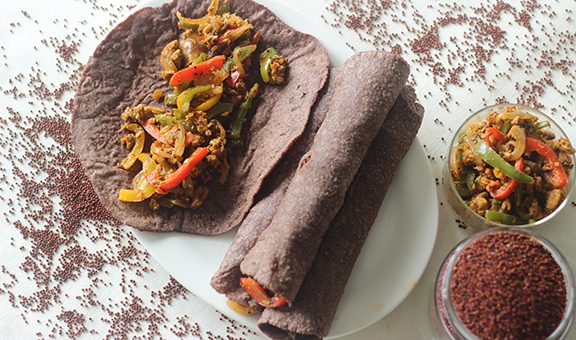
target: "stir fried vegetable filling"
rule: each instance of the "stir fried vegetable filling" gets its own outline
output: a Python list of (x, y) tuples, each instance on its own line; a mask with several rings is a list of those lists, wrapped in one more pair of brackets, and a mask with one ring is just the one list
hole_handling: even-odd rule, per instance
[(166, 93), (160, 89), (151, 89), (151, 97), (159, 106), (141, 104), (126, 108), (120, 117), (126, 122), (121, 130), (124, 134), (120, 141), (130, 152), (117, 166), (127, 170), (139, 168), (132, 182), (132, 188), (120, 190), (118, 199), (125, 202), (140, 202), (148, 200), (152, 209), (175, 206), (193, 208), (200, 207), (208, 195), (212, 185), (222, 185), (226, 183), (229, 171), (228, 157), (233, 148), (242, 144), (246, 121), (249, 117), (261, 86), (265, 84), (284, 84), (287, 62), (274, 47), (259, 46), (261, 36), (248, 21), (231, 12), (227, 1), (212, 0), (206, 15), (200, 18), (188, 18), (177, 12), (179, 27), (183, 30), (178, 39), (169, 42), (163, 49), (159, 58), (163, 70), (160, 76), (174, 88), (171, 92)]
[(467, 129), (459, 138), (459, 143), (451, 150), (450, 167), (452, 177), (458, 192), (472, 210), (489, 220), (505, 224), (525, 224), (544, 218), (556, 209), (566, 198), (570, 182), (568, 175), (573, 167), (573, 155), (576, 151), (566, 138), (558, 138), (548, 128), (551, 122), (539, 121), (538, 117), (521, 111), (515, 106), (506, 106), (502, 112), (491, 112), (485, 121), (481, 121), (470, 124)]
[(278, 294), (274, 294), (270, 297), (266, 291), (255, 279), (248, 277), (240, 277), (240, 284), (241, 288), (253, 298), (257, 303), (263, 307), (268, 308), (278, 308), (284, 306), (287, 302), (285, 298)]

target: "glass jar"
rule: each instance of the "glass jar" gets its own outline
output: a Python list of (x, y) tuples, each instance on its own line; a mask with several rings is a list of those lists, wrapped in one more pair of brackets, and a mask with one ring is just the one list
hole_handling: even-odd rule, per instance
[(499, 227), (480, 232), (473, 235), (460, 242), (447, 256), (442, 263), (436, 278), (433, 296), (433, 320), (436, 332), (437, 338), (457, 340), (464, 339), (478, 339), (460, 320), (457, 314), (451, 297), (450, 284), (452, 274), (455, 264), (464, 250), (475, 241), (490, 234), (501, 232), (513, 232), (520, 233), (527, 236), (536, 241), (541, 245), (549, 252), (560, 268), (564, 276), (564, 280), (566, 285), (566, 303), (563, 318), (555, 330), (551, 333), (547, 339), (563, 339), (569, 331), (573, 319), (575, 296), (573, 275), (565, 259), (556, 247), (542, 237), (534, 233), (521, 228), (503, 227)]
[[(492, 221), (488, 220), (471, 209), (458, 192), (452, 177), (450, 169), (450, 160), (452, 156), (452, 152), (459, 142), (459, 136), (466, 131), (469, 125), (475, 122), (487, 120), (486, 119), (491, 111), (503, 112), (505, 106), (513, 106), (517, 107), (519, 111), (526, 112), (535, 116), (541, 121), (546, 121), (550, 122), (549, 130), (553, 132), (558, 138), (568, 138), (565, 132), (550, 117), (535, 109), (519, 104), (512, 104), (506, 103), (486, 107), (473, 114), (461, 125), (451, 141), (447, 160), (443, 168), (442, 180), (445, 194), (448, 201), (452, 208), (459, 216), (463, 224), (475, 231), (479, 231), (492, 227), (503, 227), (508, 226)], [(576, 159), (572, 156), (574, 166), (568, 175), (569, 181), (565, 198), (563, 201), (555, 210), (545, 217), (532, 223), (515, 226), (525, 228), (538, 226), (548, 221), (558, 214), (565, 206), (569, 200), (574, 185), (576, 170)]]

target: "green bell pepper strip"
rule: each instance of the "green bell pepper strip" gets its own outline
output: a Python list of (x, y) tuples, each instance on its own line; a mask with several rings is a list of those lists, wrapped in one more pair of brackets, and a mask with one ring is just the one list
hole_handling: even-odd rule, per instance
[(501, 130), (500, 130), (505, 136), (508, 133), (512, 125), (510, 120), (506, 120), (503, 124)]
[(199, 86), (195, 86), (184, 91), (178, 96), (177, 101), (177, 106), (179, 110), (183, 110), (184, 112), (188, 111), (190, 107), (190, 103), (195, 96), (201, 93), (208, 91), (212, 89), (212, 85), (203, 85)]
[(173, 89), (173, 95), (174, 93), (177, 97), (180, 94), (190, 86), (191, 82), (192, 81), (186, 81), (177, 87)]
[(469, 172), (467, 175), (466, 181), (467, 187), (471, 192), (475, 189), (475, 184), (476, 174), (475, 176), (474, 172)]
[(220, 102), (207, 111), (207, 119), (212, 119), (221, 114), (227, 112), (232, 112), (233, 108), (233, 104), (231, 103)]
[(258, 83), (255, 83), (247, 94), (244, 100), (240, 105), (238, 112), (231, 126), (230, 132), (230, 136), (232, 141), (236, 142), (240, 141), (241, 134), (242, 128), (247, 116), (248, 112), (252, 105), (253, 100), (256, 96), (258, 92), (259, 88)]
[(272, 47), (270, 47), (265, 50), (265, 51), (261, 53), (260, 58), (260, 72), (262, 80), (266, 83), (270, 83), (270, 79), (271, 65), (272, 57), (278, 55), (278, 53), (276, 49)]
[(189, 81), (188, 81), (173, 89), (172, 93), (168, 94), (165, 95), (164, 100), (164, 105), (169, 106), (177, 106), (177, 100), (179, 95), (187, 89), (189, 88), (191, 82)]
[(517, 225), (526, 224), (527, 221), (524, 220), (519, 217), (499, 212), (491, 210), (487, 210), (485, 214), (485, 218), (490, 221), (502, 224), (509, 225)]
[[(186, 116), (187, 112), (184, 111), (177, 108), (174, 108), (172, 112), (174, 118), (178, 120), (183, 120)], [(172, 125), (175, 123), (173, 122), (171, 125)]]
[(159, 114), (154, 116), (154, 118), (161, 124), (159, 125), (166, 126), (166, 125), (170, 126), (174, 125), (174, 118), (172, 115), (164, 114)]
[(238, 47), (234, 48), (239, 50), (238, 51), (237, 54), (240, 61), (243, 61), (248, 57), (256, 50), (257, 46), (256, 44), (250, 44), (252, 45), (247, 45), (242, 47)]
[(244, 77), (246, 75), (246, 71), (244, 69), (243, 63), (246, 58), (248, 58), (256, 49), (257, 47), (254, 43), (253, 45), (249, 45), (242, 47), (236, 47), (232, 53), (232, 59), (236, 67), (236, 69), (240, 74), (241, 77)]
[(500, 156), (494, 149), (490, 148), (486, 142), (480, 139), (479, 138), (473, 148), (476, 153), (487, 163), (493, 167), (498, 169), (502, 171), (505, 175), (522, 183), (531, 183), (535, 180), (532, 177), (522, 172), (517, 170), (509, 163)]
[(169, 106), (175, 106), (177, 105), (177, 101), (178, 95), (174, 93), (171, 93), (164, 96), (164, 105)]
[(233, 51), (231, 57), (227, 59), (224, 65), (223, 69), (230, 72), (235, 65), (236, 67), (238, 62), (242, 62), (252, 54), (256, 50), (257, 46), (256, 44), (253, 44), (240, 47), (236, 47)]

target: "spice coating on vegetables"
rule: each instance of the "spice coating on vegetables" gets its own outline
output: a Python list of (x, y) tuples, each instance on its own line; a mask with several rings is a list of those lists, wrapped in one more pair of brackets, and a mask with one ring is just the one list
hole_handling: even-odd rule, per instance
[(158, 102), (159, 106), (141, 105), (126, 108), (120, 117), (127, 123), (119, 130), (125, 134), (119, 142), (130, 150), (128, 155), (118, 163), (119, 167), (129, 171), (133, 166), (141, 164), (141, 169), (132, 180), (132, 189), (123, 188), (119, 191), (118, 200), (126, 202), (141, 202), (149, 199), (150, 207), (154, 210), (164, 207), (198, 208), (208, 196), (211, 185), (223, 185), (227, 182), (229, 170), (228, 158), (231, 148), (242, 144), (242, 128), (248, 117), (259, 90), (259, 83), (280, 85), (284, 83), (287, 62), (272, 46), (257, 54), (260, 35), (249, 22), (229, 11), (228, 3), (212, 0), (206, 15), (196, 19), (188, 18), (177, 12), (178, 25), (183, 31), (178, 38), (165, 45), (159, 59), (163, 70), (161, 75), (173, 88), (171, 93), (164, 93), (159, 89), (150, 89), (152, 98)]
[(569, 175), (574, 165), (574, 155), (576, 151), (565, 137), (558, 138), (549, 128), (551, 122), (539, 120), (539, 117), (524, 111), (520, 106), (506, 105), (500, 111), (494, 110), (490, 111), (486, 119), (470, 123), (458, 138), (458, 143), (451, 149), (449, 167), (455, 187), (459, 195), (474, 212), (490, 221), (502, 224), (513, 225), (532, 223), (547, 216), (557, 209), (565, 199), (571, 185)]

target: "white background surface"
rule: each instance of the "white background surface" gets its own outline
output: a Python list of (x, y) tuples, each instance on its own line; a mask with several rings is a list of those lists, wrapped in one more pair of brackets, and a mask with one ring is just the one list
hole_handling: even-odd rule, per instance
[[(71, 29), (52, 23), (55, 18), (68, 18), (69, 27), (83, 26), (87, 36), (83, 39), (78, 57), (86, 61), (103, 35), (91, 33), (91, 27), (108, 27), (117, 20), (114, 16), (95, 14), (90, 2), (29, 0), (25, 1), (4, 1), (0, 21), (0, 44), (6, 47), (10, 67), (2, 65), (4, 60), (0, 58), (0, 86), (8, 88), (7, 80), (25, 71), (38, 60), (44, 68), (50, 80), (57, 84), (67, 76), (55, 68), (52, 51), (36, 51), (31, 48), (47, 35), (64, 37)], [(445, 94), (423, 67), (412, 67), (412, 74), (420, 100), (426, 109), (425, 120), (419, 136), (431, 158), (431, 165), (436, 177), (440, 178), (443, 161), (440, 157), (446, 155), (451, 133), (448, 129), (455, 131), (468, 114), (505, 96), (510, 102), (522, 97), (521, 91), (515, 88), (514, 82), (523, 83), (540, 79), (543, 71), (536, 68), (528, 73), (517, 70), (510, 71), (512, 81), (497, 77), (496, 72), (509, 72), (497, 65), (504, 65), (507, 55), (505, 51), (494, 56), (493, 65), (486, 76), (495, 87), (491, 90), (482, 82), (470, 81), (462, 87), (450, 86), (451, 100), (445, 100)], [(459, 240), (467, 235), (467, 231), (459, 230), (455, 221), (456, 217), (445, 202), (441, 186), (438, 186), (440, 205), (439, 232), (433, 255), (424, 275), (410, 296), (392, 313), (372, 326), (347, 338), (352, 339), (425, 339), (433, 337), (429, 315), (432, 284), (440, 261)], [(568, 110), (576, 111), (576, 106), (569, 96), (561, 94), (562, 90), (573, 93), (576, 66), (569, 63), (567, 73), (552, 72), (557, 89), (547, 87), (539, 100), (544, 106), (543, 111), (550, 114), (568, 133), (572, 141), (576, 141), (576, 130), (573, 118), (567, 115)], [(59, 312), (59, 308), (51, 309), (52, 314), (27, 316), (33, 322), (25, 323), (20, 316), (22, 311), (11, 307), (7, 295), (0, 295), (0, 339), (35, 338), (40, 331), (45, 338), (51, 327), (43, 322)], [(225, 336), (227, 324), (219, 321), (219, 314), (199, 299), (189, 294), (184, 298), (179, 298), (163, 309), (170, 326), (181, 315), (187, 315), (188, 320), (199, 324), (205, 337), (207, 331)], [(567, 257), (573, 268), (576, 268), (576, 209), (570, 204), (550, 223), (540, 228), (539, 232), (552, 241)], [(3, 225), (0, 231), (0, 263), (19, 277), (16, 287), (23, 295), (33, 288), (25, 275), (17, 272), (23, 253), (9, 244), (24, 242), (18, 232), (9, 225)], [(550, 17), (535, 16), (531, 22), (534, 32), (544, 32), (551, 27), (575, 33), (574, 14), (564, 10), (576, 7), (575, 1), (550, 1), (558, 15)], [(144, 280), (151, 289), (159, 289), (169, 281), (169, 275), (154, 260), (150, 259), (154, 272), (141, 277), (128, 273), (128, 279)], [(324, 9), (328, 2), (305, 0), (292, 0), (291, 4), (308, 14), (311, 20), (320, 20), (321, 15), (330, 16)], [(83, 314), (94, 319), (86, 324), (97, 332), (95, 336), (85, 332), (84, 337), (104, 337), (108, 324), (99, 321), (103, 311), (86, 309)], [(525, 36), (520, 29), (508, 24), (510, 17), (503, 15), (498, 24), (509, 28), (506, 34), (507, 44), (522, 43)], [(351, 31), (342, 29), (342, 39), (358, 49), (371, 49), (370, 44), (363, 42)], [(440, 31), (440, 40), (447, 45), (443, 53), (449, 56), (452, 36), (457, 36), (460, 32), (447, 26)], [(0, 115), (5, 117), (5, 106), (14, 106), (26, 112), (26, 104), (4, 95), (0, 104)], [(425, 19), (431, 22), (439, 12), (426, 6), (426, 2), (414, 1)], [(99, 296), (122, 304), (126, 296), (115, 290), (103, 290)], [(43, 34), (36, 31), (38, 27), (26, 25), (21, 10), (25, 10), (42, 23)], [(537, 44), (542, 44), (553, 50), (558, 37), (553, 34), (549, 37), (543, 36)], [(112, 267), (102, 279), (111, 282), (118, 280), (120, 272)], [(67, 287), (71, 293), (82, 287), (84, 277)], [(143, 289), (134, 292), (147, 302), (150, 293)], [(72, 307), (78, 304), (72, 298), (62, 301), (62, 307)], [(405, 48), (404, 56), (413, 62), (417, 57)], [(162, 337), (174, 337), (174, 333), (161, 328)], [(8, 24), (15, 21), (23, 21), (23, 26), (14, 28)], [(465, 1), (466, 6), (477, 6), (481, 1)], [(1, 192), (2, 196), (11, 195), (4, 186)], [(121, 16), (128, 10), (122, 7), (116, 14)], [(5, 283), (7, 278), (0, 273), (0, 282)], [(559, 57), (573, 60), (573, 54)], [(574, 329), (568, 337), (576, 340)], [(125, 231), (124, 241), (129, 239), (129, 231)], [(0, 204), (0, 211), (6, 211), (7, 206)], [(413, 39), (407, 32), (404, 39)], [(418, 213), (418, 207), (414, 207), (414, 214)], [(527, 57), (533, 51), (525, 51)], [(440, 104), (443, 100), (448, 108)], [(512, 1), (516, 6), (520, 2)], [(573, 20), (566, 20), (571, 15)]]

